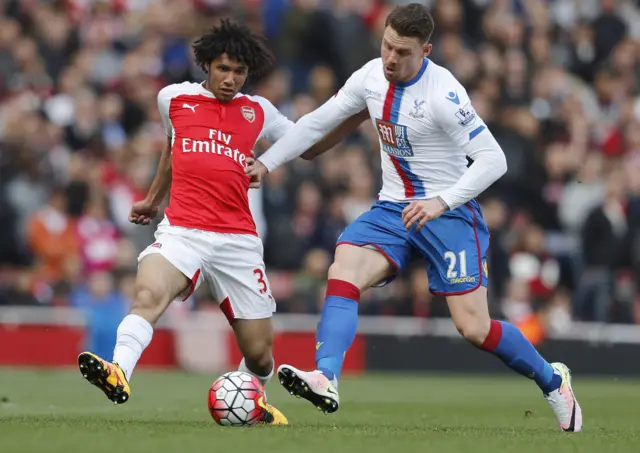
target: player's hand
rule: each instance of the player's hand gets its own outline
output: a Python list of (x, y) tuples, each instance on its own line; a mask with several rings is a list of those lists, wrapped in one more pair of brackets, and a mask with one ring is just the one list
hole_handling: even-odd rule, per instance
[(261, 184), (262, 179), (268, 172), (267, 168), (258, 160), (251, 158), (246, 158), (247, 165), (245, 168), (245, 174), (251, 177), (250, 184), (249, 188), (259, 188)]
[(146, 200), (142, 200), (133, 204), (132, 208), (131, 208), (128, 220), (132, 223), (140, 225), (149, 225), (151, 221), (157, 215), (158, 211), (158, 207), (153, 205), (150, 201)]
[(433, 199), (414, 201), (404, 208), (402, 214), (403, 223), (407, 229), (410, 229), (413, 225), (417, 223), (416, 231), (418, 231), (425, 226), (427, 222), (438, 218), (447, 210), (443, 201), (436, 198)]

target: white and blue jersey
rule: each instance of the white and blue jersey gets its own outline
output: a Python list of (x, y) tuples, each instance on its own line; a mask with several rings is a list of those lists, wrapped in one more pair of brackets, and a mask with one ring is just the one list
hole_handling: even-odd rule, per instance
[[(378, 135), (381, 155), (383, 182), (376, 204), (345, 229), (338, 242), (373, 248), (381, 252), (398, 272), (405, 266), (414, 248), (425, 258), (431, 291), (437, 294), (452, 295), (468, 293), (488, 283), (486, 255), (489, 244), (489, 232), (475, 197), (507, 171), (504, 154), (483, 121), (475, 112), (466, 91), (450, 72), (425, 58), (417, 75), (407, 82), (394, 84), (385, 80), (381, 58), (372, 60), (352, 75), (339, 92), (322, 106), (304, 117), (259, 160), (270, 170), (294, 157), (300, 155), (342, 122), (366, 108)], [(451, 209), (439, 218), (428, 222), (420, 231), (405, 228), (402, 219), (402, 210), (411, 200), (441, 197)], [(475, 162), (467, 169), (467, 155)]]
[(448, 202), (445, 192), (459, 180), (467, 168), (466, 154), (463, 147), (487, 129), (484, 123), (476, 114), (466, 91), (449, 71), (425, 58), (419, 73), (411, 81), (395, 84), (389, 83), (384, 76), (382, 59), (374, 59), (353, 75), (335, 97), (335, 102), (346, 111), (358, 111), (367, 108), (379, 138), (382, 167), (383, 183), (379, 196), (379, 200), (404, 201), (442, 196)]

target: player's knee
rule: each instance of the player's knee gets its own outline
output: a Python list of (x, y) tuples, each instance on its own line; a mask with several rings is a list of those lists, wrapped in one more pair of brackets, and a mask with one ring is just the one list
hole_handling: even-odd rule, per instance
[(385, 256), (377, 251), (362, 247), (354, 246), (347, 244), (341, 244), (336, 250), (335, 260), (330, 267), (328, 274), (329, 279), (335, 279), (345, 281), (350, 283), (357, 287), (360, 291), (364, 291), (389, 276), (392, 270), (388, 260)]
[(366, 268), (362, 266), (354, 265), (348, 262), (337, 260), (329, 267), (328, 274), (328, 279), (341, 280), (352, 284), (357, 287), (360, 291), (364, 291), (384, 277), (379, 278), (375, 276)]
[(168, 297), (162, 290), (152, 289), (145, 285), (137, 287), (134, 299), (131, 308), (131, 312), (140, 315), (148, 321), (153, 324), (157, 321), (164, 311), (169, 302)]
[(345, 281), (349, 281), (351, 283), (355, 283), (349, 280), (354, 280), (357, 276), (353, 270), (354, 269), (349, 269), (349, 266), (346, 266), (342, 263), (336, 261), (330, 265), (328, 272), (328, 279), (337, 279)]
[(478, 318), (468, 318), (463, 321), (459, 321), (455, 323), (458, 331), (465, 339), (476, 346), (480, 346), (485, 340), (489, 332), (490, 326), (490, 321)]

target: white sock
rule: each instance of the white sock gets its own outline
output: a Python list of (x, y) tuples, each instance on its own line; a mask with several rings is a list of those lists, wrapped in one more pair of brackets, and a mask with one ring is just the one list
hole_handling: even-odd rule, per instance
[(150, 323), (139, 315), (129, 314), (121, 322), (117, 330), (117, 339), (113, 357), (113, 361), (119, 365), (125, 374), (127, 381), (129, 381), (134, 369), (144, 350), (150, 343), (153, 335), (153, 328)]
[[(272, 364), (272, 368), (270, 372), (267, 376), (260, 376), (258, 375), (254, 372), (249, 369), (248, 368), (246, 364), (245, 359), (243, 358), (240, 363), (238, 369), (238, 371), (240, 371), (248, 373), (253, 375), (254, 376), (266, 387), (266, 385), (272, 377), (274, 374), (275, 365), (274, 367)], [(274, 363), (274, 361), (271, 362)]]

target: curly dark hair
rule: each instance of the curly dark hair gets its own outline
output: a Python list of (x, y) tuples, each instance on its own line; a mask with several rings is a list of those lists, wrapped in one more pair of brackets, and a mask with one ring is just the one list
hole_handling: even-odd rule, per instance
[(247, 26), (233, 22), (228, 19), (223, 19), (219, 25), (215, 26), (193, 43), (193, 50), (197, 64), (206, 72), (209, 64), (225, 52), (229, 58), (245, 64), (248, 68), (250, 81), (255, 84), (271, 72), (275, 60), (273, 54), (267, 47), (265, 38), (252, 32)]

